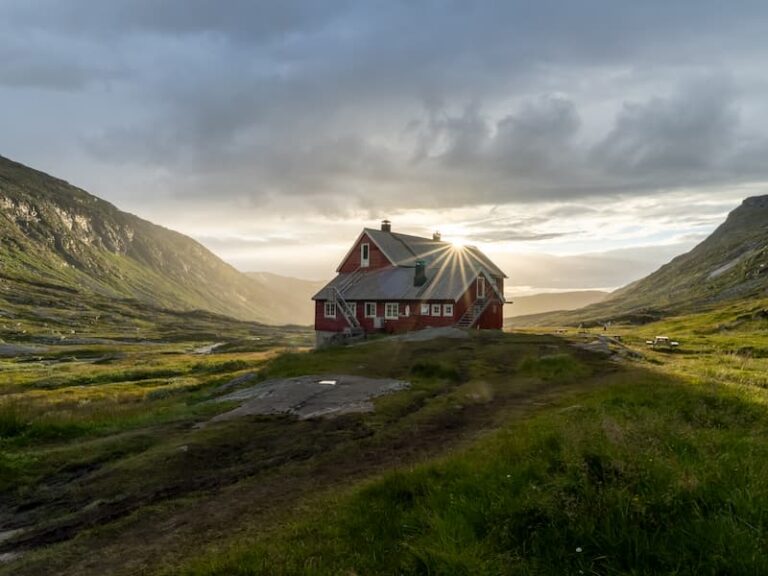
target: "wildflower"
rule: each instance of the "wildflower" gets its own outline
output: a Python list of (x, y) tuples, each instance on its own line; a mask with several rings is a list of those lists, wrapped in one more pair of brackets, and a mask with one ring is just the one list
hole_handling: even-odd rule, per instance
[(582, 548), (581, 547), (577, 547), (576, 550), (577, 553), (581, 553), (582, 552)]

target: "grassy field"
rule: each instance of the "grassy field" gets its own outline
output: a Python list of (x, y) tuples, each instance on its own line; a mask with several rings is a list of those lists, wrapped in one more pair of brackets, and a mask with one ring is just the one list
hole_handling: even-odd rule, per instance
[[(8, 359), (0, 364), (0, 468), (1, 574), (502, 574), (758, 574), (768, 572), (768, 391), (768, 302), (756, 301), (640, 327), (614, 327), (633, 354), (608, 357), (571, 346), (594, 336), (480, 333), (464, 340), (380, 341), (353, 347), (308, 352), (279, 341), (248, 351), (254, 340), (236, 340), (209, 356), (190, 353), (199, 343), (180, 342), (89, 345), (78, 351), (54, 347), (42, 356)], [(207, 401), (230, 390), (230, 381), (250, 374), (251, 382), (273, 377), (324, 373), (345, 373), (408, 379), (411, 389), (377, 399), (375, 412), (301, 421), (279, 416), (252, 416), (199, 428), (195, 425), (232, 406)], [(645, 340), (660, 333), (682, 341), (679, 351), (646, 350)]]

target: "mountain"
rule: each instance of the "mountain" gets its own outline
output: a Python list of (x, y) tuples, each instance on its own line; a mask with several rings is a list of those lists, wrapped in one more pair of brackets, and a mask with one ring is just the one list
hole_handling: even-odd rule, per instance
[(572, 310), (603, 301), (608, 297), (609, 292), (594, 290), (586, 290), (582, 291), (575, 291), (552, 293), (546, 293), (515, 297), (509, 299), (513, 302), (506, 307), (510, 313), (506, 318), (557, 311)]
[(620, 321), (643, 322), (682, 312), (691, 312), (727, 301), (768, 295), (768, 194), (745, 199), (711, 235), (689, 252), (677, 257), (648, 276), (614, 292), (603, 302), (576, 311), (515, 318), (514, 325), (553, 325)]
[(222, 261), (199, 243), (181, 234), (121, 211), (111, 204), (63, 181), (0, 156), (0, 297), (9, 302), (27, 299), (29, 305), (47, 306), (51, 295), (34, 297), (41, 285), (68, 295), (68, 300), (107, 299), (125, 299), (152, 306), (183, 311), (199, 309), (243, 320), (279, 323), (292, 321), (290, 314), (274, 313), (275, 293)]
[(328, 281), (318, 281), (306, 280), (274, 274), (267, 272), (247, 272), (247, 276), (275, 295), (269, 312), (274, 316), (286, 318), (286, 323), (302, 325), (312, 325), (314, 321), (314, 303), (311, 299)]

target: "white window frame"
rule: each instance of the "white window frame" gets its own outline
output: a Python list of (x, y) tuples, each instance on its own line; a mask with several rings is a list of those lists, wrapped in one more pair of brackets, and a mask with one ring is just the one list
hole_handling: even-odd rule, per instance
[(360, 267), (370, 267), (370, 243), (362, 243), (360, 246)]
[[(399, 302), (386, 302), (385, 305), (385, 313), (384, 317), (389, 320), (398, 319), (399, 317)], [(394, 307), (394, 315), (392, 312), (392, 307)]]
[(428, 303), (421, 303), (420, 310), (420, 315), (425, 316), (429, 316), (430, 314), (430, 304)]
[[(365, 310), (364, 310), (366, 319), (367, 318), (374, 318), (376, 317), (377, 309), (377, 303), (375, 302), (365, 302)], [(372, 313), (369, 310), (371, 306), (373, 310)]]
[(335, 302), (325, 301), (324, 306), (324, 318), (331, 318), (336, 319), (336, 306)]
[(442, 306), (438, 303), (434, 303), (432, 304), (431, 305), (431, 316), (435, 317), (439, 317), (442, 315), (441, 310)]
[(477, 299), (481, 299), (486, 297), (486, 280), (484, 275), (479, 275), (477, 279)]
[(454, 314), (454, 304), (450, 303), (446, 303), (448, 304), (443, 304), (443, 316), (446, 317), (452, 317)]

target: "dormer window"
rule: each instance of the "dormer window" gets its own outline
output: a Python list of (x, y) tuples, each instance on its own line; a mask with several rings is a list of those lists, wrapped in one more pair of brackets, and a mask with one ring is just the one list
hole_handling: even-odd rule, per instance
[(360, 257), (361, 267), (368, 267), (370, 263), (370, 247), (368, 243), (365, 243), (360, 245)]

